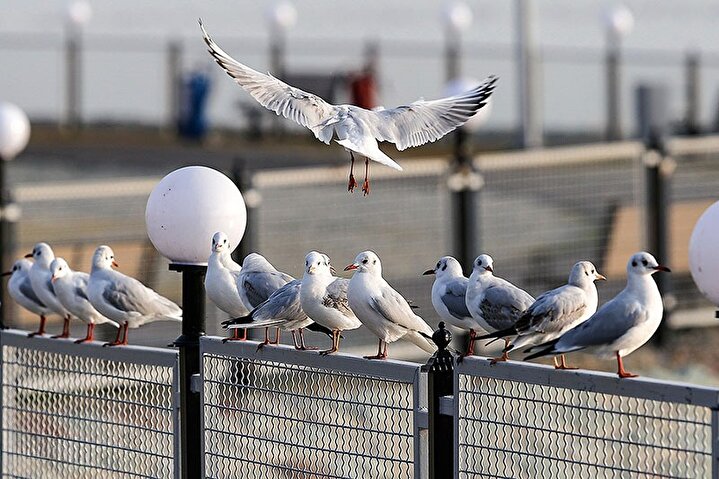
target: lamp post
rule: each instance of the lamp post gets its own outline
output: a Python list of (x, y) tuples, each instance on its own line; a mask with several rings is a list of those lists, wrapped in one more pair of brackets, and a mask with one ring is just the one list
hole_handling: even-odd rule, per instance
[(535, 0), (515, 0), (516, 26), (516, 58), (518, 83), (519, 125), (520, 123), (519, 140), (522, 148), (532, 148), (541, 147), (543, 143), (543, 133), (541, 105), (541, 74), (539, 60), (539, 34), (537, 8)]
[[(712, 205), (701, 215), (693, 229), (689, 244), (689, 264), (692, 277), (699, 290), (715, 305), (719, 308), (719, 205), (719, 201)], [(714, 315), (719, 320), (719, 309)]]
[(634, 17), (630, 9), (622, 4), (615, 6), (606, 13), (604, 18), (606, 31), (606, 58), (605, 56), (607, 108), (606, 112), (606, 140), (618, 140), (622, 138), (621, 112), (621, 64), (620, 52), (622, 39), (631, 33), (634, 25)]
[(296, 24), (297, 18), (297, 11), (294, 5), (290, 1), (283, 0), (273, 5), (267, 12), (267, 18), (270, 25), (271, 34), (270, 43), (270, 72), (275, 76), (279, 78), (283, 78), (285, 73), (286, 38), (287, 31)]
[[(30, 137), (30, 123), (25, 113), (18, 107), (10, 103), (0, 102), (0, 272), (6, 271), (10, 261), (10, 254), (12, 250), (12, 225), (20, 219), (20, 209), (13, 201), (11, 192), (7, 186), (7, 163), (12, 160), (25, 149)], [(2, 301), (0, 308), (0, 327), (5, 327), (7, 316), (7, 305), (11, 304), (5, 298), (5, 290), (0, 283), (0, 297)]]
[(450, 81), (458, 78), (461, 74), (461, 34), (470, 27), (473, 21), (473, 14), (469, 6), (462, 2), (455, 2), (446, 6), (442, 13), (442, 19), (445, 29), (445, 51), (446, 73), (446, 81)]
[(179, 348), (180, 374), (181, 429), (180, 434), (181, 473), (183, 479), (204, 477), (203, 464), (204, 447), (203, 442), (203, 420), (200, 391), (193, 389), (192, 378), (200, 373), (201, 360), (199, 346), (200, 337), (205, 334), (205, 305), (204, 276), (206, 271), (212, 235), (218, 231), (226, 232), (232, 244), (238, 244), (242, 238), (246, 225), (246, 208), (241, 193), (230, 179), (216, 170), (200, 166), (191, 166), (176, 170), (164, 177), (152, 191), (146, 205), (146, 224), (148, 236), (157, 250), (171, 261), (170, 269), (182, 273), (182, 295), (183, 311), (182, 334), (173, 344)]
[(90, 20), (92, 16), (92, 8), (88, 0), (75, 0), (67, 6), (66, 19), (66, 98), (65, 125), (72, 129), (79, 127), (82, 121), (82, 29)]

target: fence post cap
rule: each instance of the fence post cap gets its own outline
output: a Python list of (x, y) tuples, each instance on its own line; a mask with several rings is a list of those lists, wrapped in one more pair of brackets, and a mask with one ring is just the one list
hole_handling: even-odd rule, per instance
[(437, 330), (433, 333), (432, 337), (432, 341), (437, 345), (440, 350), (445, 350), (450, 343), (452, 339), (452, 335), (450, 330), (446, 329), (444, 322), (440, 322)]

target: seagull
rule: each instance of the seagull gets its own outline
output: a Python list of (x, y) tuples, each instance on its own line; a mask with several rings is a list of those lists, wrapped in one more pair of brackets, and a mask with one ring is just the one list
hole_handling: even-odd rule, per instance
[[(517, 335), (516, 339), (503, 350), (508, 351), (528, 346), (533, 346), (553, 340), (579, 324), (587, 320), (596, 310), (598, 302), (598, 295), (594, 281), (599, 280), (606, 280), (590, 261), (580, 261), (575, 264), (570, 273), (568, 283), (540, 295), (536, 300), (521, 316), (514, 326), (482, 336), (476, 339), (501, 338), (511, 335)], [(563, 354), (559, 365), (554, 358), (555, 369), (570, 369), (566, 364)]]
[[(216, 232), (212, 238), (211, 254), (208, 259), (208, 265), (205, 280), (205, 287), (207, 296), (219, 309), (233, 317), (241, 317), (246, 315), (250, 312), (241, 299), (238, 285), (241, 268), (231, 257), (232, 248), (226, 234), (222, 232)], [(240, 329), (233, 329), (233, 335), (229, 340), (246, 340), (246, 330), (243, 336), (239, 336)]]
[[(258, 253), (250, 253), (244, 258), (241, 271), (238, 280), (238, 287), (241, 299), (248, 311), (251, 311), (267, 300), (273, 293), (286, 284), (295, 279), (288, 274), (278, 271), (274, 267), (268, 260)], [(265, 340), (269, 342), (268, 331), (266, 328), (265, 333)], [(279, 328), (274, 343), (279, 343)]]
[(646, 252), (638, 252), (630, 258), (627, 265), (627, 285), (619, 294), (599, 308), (592, 317), (565, 333), (561, 337), (536, 347), (543, 349), (525, 358), (530, 359), (550, 354), (560, 354), (588, 348), (604, 359), (616, 358), (618, 366), (617, 374), (621, 378), (638, 377), (624, 369), (622, 359), (646, 343), (658, 329), (663, 315), (663, 302), (657, 286), (651, 276), (658, 271), (671, 272), (669, 268), (660, 265), (652, 255)]
[(34, 291), (30, 281), (29, 272), (33, 264), (29, 259), (19, 259), (13, 265), (11, 271), (3, 272), (1, 276), (11, 276), (8, 285), (8, 290), (11, 297), (22, 307), (35, 314), (39, 315), (41, 321), (38, 331), (29, 335), (30, 336), (45, 334), (44, 327), (45, 329), (46, 316), (54, 313), (38, 297)]
[(94, 329), (96, 324), (108, 323), (117, 328), (121, 327), (118, 323), (102, 315), (92, 306), (87, 295), (87, 289), (90, 276), (86, 273), (73, 271), (63, 258), (57, 257), (50, 264), (51, 279), (57, 298), (68, 311), (81, 320), (87, 322), (87, 330), (86, 337), (75, 341), (75, 343), (89, 342), (94, 340)]
[[(265, 327), (276, 326), (284, 330), (291, 331), (295, 349), (301, 350), (316, 349), (305, 346), (303, 329), (307, 328), (324, 333), (332, 338), (332, 331), (314, 323), (303, 310), (300, 299), (302, 280), (293, 280), (283, 286), (276, 291), (264, 302), (243, 317), (232, 319), (221, 323), (228, 329)], [(258, 350), (268, 344), (279, 344), (279, 336), (274, 342), (270, 343), (268, 336), (258, 346)]]
[(92, 265), (87, 291), (90, 302), (97, 311), (106, 317), (122, 325), (114, 341), (106, 344), (108, 346), (124, 345), (128, 344), (128, 329), (138, 327), (149, 322), (161, 320), (182, 321), (182, 310), (178, 305), (149, 288), (136, 279), (111, 269), (118, 266), (114, 259), (114, 254), (110, 246), (100, 245), (93, 254)]
[[(535, 300), (530, 294), (507, 281), (493, 274), (493, 258), (485, 253), (475, 259), (467, 288), (466, 303), (468, 309), (472, 316), (486, 331), (490, 332), (512, 328), (519, 319), (523, 312), (533, 304)], [(501, 357), (491, 359), (492, 363), (509, 360), (508, 353), (509, 339), (505, 337), (505, 349)]]
[(380, 259), (373, 251), (366, 251), (358, 254), (353, 263), (345, 267), (345, 271), (356, 270), (348, 285), (347, 298), (350, 307), (360, 321), (379, 338), (378, 353), (374, 356), (365, 356), (366, 359), (385, 359), (387, 355), (387, 344), (402, 338), (407, 339), (425, 351), (432, 353), (436, 350), (436, 345), (430, 340), (434, 330), (420, 317), (415, 315), (407, 301), (383, 279)]
[[(34, 262), (29, 272), (30, 281), (33, 289), (36, 295), (48, 308), (52, 312), (60, 315), (64, 319), (62, 334), (53, 336), (51, 338), (68, 338), (70, 333), (69, 328), (69, 324), (71, 316), (69, 311), (67, 311), (57, 298), (51, 280), (52, 275), (49, 268), (51, 263), (55, 258), (53, 251), (47, 243), (42, 242), (36, 244), (31, 253), (25, 255), (25, 258), (33, 258)], [(27, 336), (31, 337), (44, 334), (45, 322), (41, 314), (41, 322), (39, 330)]]
[(365, 157), (365, 179), (362, 188), (364, 195), (369, 195), (369, 159), (401, 171), (402, 167), (380, 150), (377, 141), (390, 141), (400, 150), (436, 141), (463, 124), (485, 105), (494, 89), (498, 77), (490, 76), (477, 87), (461, 94), (432, 101), (419, 100), (407, 105), (392, 109), (368, 110), (352, 105), (332, 105), (315, 95), (291, 86), (272, 76), (260, 73), (235, 60), (218, 46), (210, 37), (200, 18), (199, 23), (209, 52), (221, 68), (264, 107), (311, 130), (317, 139), (327, 144), (336, 136), (338, 143), (350, 152), (351, 162), (348, 189), (351, 193), (358, 186), (353, 174), (354, 153)]
[(307, 315), (317, 323), (332, 331), (332, 345), (330, 349), (321, 351), (320, 354), (325, 355), (339, 351), (342, 331), (358, 329), (362, 324), (349, 306), (347, 295), (349, 279), (335, 277), (330, 262), (330, 258), (326, 255), (312, 250), (305, 256), (305, 270), (302, 280), (302, 287), (300, 291), (300, 298), (302, 306)]
[(470, 334), (470, 340), (469, 347), (465, 355), (473, 354), (473, 348), (476, 329), (480, 327), (480, 323), (473, 319), (466, 305), (465, 297), (467, 290), (468, 279), (463, 274), (461, 265), (454, 257), (446, 256), (440, 258), (435, 267), (424, 272), (423, 275), (436, 275), (431, 292), (431, 299), (434, 309), (442, 320), (460, 329), (469, 330)]

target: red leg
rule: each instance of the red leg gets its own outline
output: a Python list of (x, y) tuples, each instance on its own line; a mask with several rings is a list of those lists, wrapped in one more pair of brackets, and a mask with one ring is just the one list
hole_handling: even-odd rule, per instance
[(494, 365), (498, 362), (504, 362), (509, 360), (508, 352), (506, 350), (509, 344), (509, 339), (504, 338), (505, 343), (505, 347), (501, 356), (490, 360), (490, 365)]
[[(233, 328), (232, 331), (232, 335), (223, 339), (222, 342), (233, 341), (246, 341), (247, 339), (247, 329)], [(242, 331), (242, 335), (240, 335), (240, 331)]]
[(69, 327), (70, 323), (70, 316), (66, 316), (63, 321), (63, 329), (61, 335), (56, 335), (50, 337), (53, 339), (63, 338), (68, 338), (70, 335)]
[[(319, 348), (313, 347), (308, 347), (305, 345), (304, 336), (304, 329), (300, 328), (298, 332), (299, 333), (300, 343), (300, 348), (298, 349), (305, 350), (316, 350)], [(334, 337), (334, 332), (333, 331), (333, 335)], [(334, 338), (333, 339), (333, 344), (334, 342)]]
[(618, 365), (618, 369), (617, 373), (620, 378), (629, 378), (638, 377), (638, 375), (636, 374), (631, 373), (627, 372), (624, 368), (622, 359), (618, 352), (615, 352), (616, 356)]
[(268, 344), (270, 344), (269, 335), (269, 328), (265, 328), (265, 337), (264, 341), (259, 344), (258, 343), (257, 350), (258, 351)]
[(102, 346), (109, 346), (128, 345), (128, 323), (126, 322), (118, 328), (117, 338), (112, 342), (106, 343)]
[(332, 335), (332, 345), (331, 349), (325, 350), (320, 351), (319, 354), (322, 355), (326, 355), (331, 354), (338, 351), (339, 350), (339, 346), (341, 331), (337, 330), (333, 330)]
[(350, 174), (349, 176), (348, 191), (353, 193), (354, 189), (358, 186), (358, 184), (353, 174), (353, 169), (355, 160), (353, 154), (350, 150), (351, 160)]
[(573, 370), (578, 368), (569, 367), (567, 366), (566, 361), (564, 354), (563, 354), (561, 355), (560, 356), (560, 362), (558, 365), (555, 357), (555, 369), (564, 370)]
[(298, 342), (297, 337), (297, 333), (296, 329), (291, 331), (294, 348), (297, 350), (300, 350), (301, 348), (299, 343)]
[(86, 342), (90, 342), (94, 340), (94, 332), (95, 324), (93, 323), (89, 323), (87, 327), (87, 333), (85, 338), (79, 339), (75, 341), (73, 341), (77, 344), (78, 344)]
[(276, 345), (280, 343), (281, 335), (281, 331), (279, 327), (275, 328), (276, 333), (274, 341), (273, 340), (271, 344)]
[[(373, 356), (364, 356), (365, 359), (386, 359), (387, 357), (387, 343), (380, 339), (379, 342), (378, 347), (378, 351), (377, 355)], [(384, 349), (383, 347), (384, 344)]]
[(474, 355), (474, 345), (476, 336), (476, 332), (472, 329), (470, 329), (470, 336), (468, 348), (465, 354), (461, 356), (464, 357)]
[(28, 334), (28, 337), (41, 336), (45, 334), (45, 330), (46, 318), (43, 314), (40, 317), (40, 324), (38, 329), (36, 332), (32, 332)]
[(365, 158), (365, 177), (362, 189), (364, 196), (366, 196), (370, 194), (369, 176), (369, 158)]

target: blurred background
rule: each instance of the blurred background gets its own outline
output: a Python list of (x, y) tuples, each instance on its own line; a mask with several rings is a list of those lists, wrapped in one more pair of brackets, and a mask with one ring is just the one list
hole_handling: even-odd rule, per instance
[[(436, 2), (422, 1), (307, 2), (191, 1), (57, 1), (31, 5), (20, 0), (5, 0), (0, 26), (0, 99), (21, 106), (33, 123), (29, 147), (12, 162), (2, 162), (9, 189), (4, 194), (7, 249), (4, 266), (45, 240), (77, 270), (89, 270), (89, 259), (97, 244), (111, 244), (122, 270), (179, 302), (180, 278), (148, 242), (143, 212), (149, 192), (161, 177), (180, 166), (196, 164), (218, 168), (239, 183), (249, 208), (248, 230), (236, 254), (239, 260), (250, 251), (260, 251), (278, 268), (300, 278), (307, 250), (329, 253), (338, 271), (361, 250), (372, 249), (382, 257), (385, 278), (420, 308), (418, 313), (436, 327), (437, 319), (429, 299), (432, 279), (420, 275), (446, 253), (460, 258), (468, 275), (473, 257), (484, 251), (495, 257), (495, 272), (537, 295), (564, 282), (574, 261), (591, 259), (610, 280), (598, 286), (602, 302), (624, 287), (626, 262), (631, 253), (645, 248), (674, 270), (672, 276), (657, 277), (665, 297), (666, 321), (655, 341), (630, 358), (628, 368), (648, 375), (719, 384), (714, 312), (691, 280), (687, 256), (688, 240), (697, 217), (716, 199), (719, 182), (719, 6), (715, 1), (604, 1), (540, 0)], [(491, 73), (501, 77), (490, 105), (464, 128), (436, 143), (398, 153), (391, 144), (384, 150), (406, 168), (402, 174), (374, 165), (371, 196), (346, 193), (348, 154), (339, 147), (320, 144), (309, 132), (263, 109), (216, 66), (207, 54), (197, 22), (200, 16), (218, 44), (238, 60), (335, 103), (392, 107), (422, 98), (431, 99), (467, 89)], [(179, 334), (179, 324), (153, 324), (131, 334), (132, 343), (165, 346)], [(345, 333), (348, 352), (372, 352), (377, 342), (365, 331)], [(5, 299), (3, 309), (9, 325), (34, 329), (36, 320)], [(208, 333), (215, 335), (226, 316), (208, 304)], [(424, 360), (412, 346), (392, 345), (392, 356)], [(577, 354), (577, 363), (610, 371), (615, 365)], [(310, 341), (324, 346), (329, 339), (314, 337)]]

